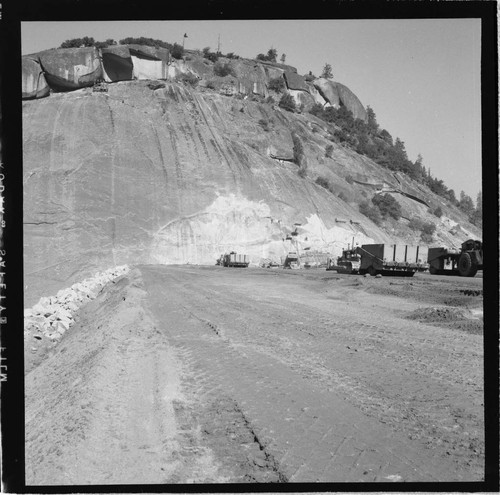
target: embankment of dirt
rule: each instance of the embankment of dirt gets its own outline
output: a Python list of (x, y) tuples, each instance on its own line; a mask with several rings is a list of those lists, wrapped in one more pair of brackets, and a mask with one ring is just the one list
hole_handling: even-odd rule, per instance
[(68, 288), (59, 290), (55, 296), (43, 297), (32, 307), (24, 310), (24, 338), (25, 374), (37, 366), (61, 340), (63, 336), (75, 323), (79, 309), (98, 296), (101, 291), (110, 283), (114, 283), (117, 278), (128, 273), (130, 269), (126, 264), (122, 266), (113, 267), (103, 272), (98, 272), (93, 276), (73, 285)]

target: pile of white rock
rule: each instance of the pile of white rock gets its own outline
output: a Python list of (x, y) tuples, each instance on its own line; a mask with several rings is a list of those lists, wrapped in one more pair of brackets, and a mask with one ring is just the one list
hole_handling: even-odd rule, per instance
[(122, 265), (98, 273), (92, 277), (78, 283), (73, 284), (71, 287), (58, 291), (56, 296), (43, 297), (31, 308), (24, 310), (24, 329), (25, 335), (28, 334), (40, 333), (52, 340), (59, 340), (74, 322), (74, 316), (77, 310), (96, 297), (105, 285), (116, 278), (125, 274), (130, 270), (128, 265)]

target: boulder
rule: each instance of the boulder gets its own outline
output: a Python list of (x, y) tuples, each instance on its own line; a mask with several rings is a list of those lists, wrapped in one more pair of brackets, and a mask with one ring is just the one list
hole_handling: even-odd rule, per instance
[(285, 81), (288, 89), (295, 90), (308, 91), (308, 87), (303, 76), (293, 72), (285, 71), (284, 74)]
[(285, 71), (281, 68), (268, 66), (264, 66), (264, 70), (268, 81), (272, 79), (275, 79), (279, 77), (283, 77), (283, 75)]
[(345, 106), (353, 114), (354, 118), (360, 119), (366, 122), (367, 120), (367, 114), (365, 109), (356, 95), (346, 86), (340, 83), (324, 78), (318, 78), (313, 81), (314, 86), (325, 100), (329, 102), (332, 106), (337, 108), (341, 105)]
[(102, 62), (103, 76), (106, 82), (113, 82), (129, 80), (133, 79), (133, 70), (134, 68), (129, 48), (125, 46), (118, 45), (100, 49), (100, 54)]
[(320, 104), (324, 107), (328, 102), (323, 97), (313, 84), (309, 83), (307, 83), (308, 88), (308, 92), (313, 98), (315, 102), (315, 103)]
[(246, 60), (239, 59), (235, 60), (231, 60), (231, 65), (233, 69), (235, 78), (237, 79), (237, 87), (239, 93), (248, 95), (255, 94), (259, 94), (263, 96), (267, 96), (267, 88), (266, 84), (268, 79), (262, 65)]
[(367, 112), (361, 102), (355, 94), (347, 87), (337, 82), (336, 85), (341, 104), (345, 106), (349, 110), (350, 110), (355, 118), (368, 122)]
[(50, 88), (47, 83), (41, 67), (39, 61), (35, 58), (27, 56), (22, 56), (22, 99), (29, 99), (42, 98), (48, 96), (50, 93)]
[(70, 91), (86, 87), (92, 86), (97, 82), (102, 79), (103, 74), (98, 50), (93, 47), (80, 48), (54, 49), (41, 52), (37, 54), (39, 60), (48, 84), (53, 91), (58, 92)]
[(303, 106), (303, 111), (308, 111), (315, 105), (316, 101), (312, 95), (307, 92), (300, 90), (288, 90), (288, 92), (294, 99), (297, 107)]
[(323, 78), (318, 78), (313, 81), (314, 86), (322, 97), (329, 103), (334, 107), (340, 107), (340, 97), (338, 92), (337, 87), (335, 82), (329, 79)]

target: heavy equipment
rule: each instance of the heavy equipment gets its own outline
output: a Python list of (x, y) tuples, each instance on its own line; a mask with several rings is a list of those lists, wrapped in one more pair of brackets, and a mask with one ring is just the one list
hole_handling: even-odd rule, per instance
[(249, 259), (248, 255), (238, 254), (233, 251), (228, 254), (222, 254), (215, 264), (226, 267), (248, 267), (249, 263)]
[(428, 256), (429, 270), (431, 274), (458, 275), (465, 277), (472, 277), (476, 275), (477, 271), (483, 269), (483, 246), (481, 241), (470, 239), (461, 244), (461, 249), (448, 249), (444, 247), (434, 247), (428, 249)]
[(344, 249), (341, 256), (337, 257), (337, 259), (332, 258), (328, 258), (327, 262), (327, 266), (326, 270), (333, 270), (339, 273), (344, 273), (355, 274), (359, 273), (361, 265), (361, 256), (356, 249)]
[(296, 269), (300, 268), (300, 260), (299, 256), (297, 252), (290, 251), (287, 255), (283, 264), (283, 268)]
[(388, 274), (404, 276), (413, 276), (415, 272), (427, 270), (429, 266), (427, 261), (428, 255), (428, 248), (425, 246), (416, 246), (392, 244), (366, 244), (354, 249), (361, 257), (361, 262), (359, 270), (360, 275), (368, 273), (373, 276), (380, 274)]

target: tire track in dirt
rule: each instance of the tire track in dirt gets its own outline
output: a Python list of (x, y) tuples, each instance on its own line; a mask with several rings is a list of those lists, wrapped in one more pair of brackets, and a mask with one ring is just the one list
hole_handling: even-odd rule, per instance
[[(188, 298), (190, 292), (190, 310), (197, 308), (212, 319), (212, 323), (228, 342), (237, 345), (236, 340), (284, 363), (307, 379), (324, 384), (328, 389), (343, 393), (347, 400), (371, 416), (407, 434), (411, 440), (420, 440), (428, 448), (440, 448), (445, 456), (450, 456), (470, 470), (472, 464), (477, 475), (481, 475), (484, 463), (482, 420), (478, 413), (481, 407), (482, 380), (480, 339), (456, 332), (425, 326), (415, 322), (405, 322), (403, 333), (401, 319), (385, 312), (378, 316), (373, 316), (378, 312), (347, 311), (341, 306), (322, 307), (321, 302), (303, 304), (304, 297), (287, 294), (288, 303), (262, 301), (233, 287), (230, 291), (197, 282), (196, 289), (183, 280), (182, 284)], [(296, 312), (302, 321), (298, 322), (283, 317), (290, 309), (290, 303), (294, 303)], [(367, 297), (364, 305), (372, 307), (373, 297)], [(235, 326), (230, 322), (237, 323), (237, 334), (228, 329)], [(230, 310), (234, 300), (238, 301), (236, 310)], [(204, 300), (219, 303), (207, 306)], [(347, 301), (352, 297), (348, 294), (344, 294)], [(348, 375), (340, 370), (350, 370)]]
[(203, 446), (202, 436), (195, 431), (188, 432), (184, 426), (192, 421), (179, 422), (176, 413), (180, 408), (189, 408), (189, 402), (180, 390), (179, 375), (183, 366), (142, 305), (145, 294), (137, 271), (104, 292), (82, 310), (79, 321), (63, 338), (55, 353), (26, 375), (26, 480), (28, 485), (121, 484), (146, 484), (188, 482), (222, 482), (227, 479), (220, 474), (218, 464), (209, 448)]
[[(336, 350), (339, 336), (347, 342), (349, 325), (340, 324), (340, 330), (332, 335), (332, 343), (323, 349), (324, 343), (314, 350), (311, 342), (318, 342), (318, 335), (302, 329), (292, 323), (299, 316), (303, 320), (305, 311), (301, 308), (284, 317), (291, 309), (296, 301), (287, 294), (290, 303), (287, 308), (280, 308), (273, 314), (260, 296), (261, 292), (252, 283), (246, 284), (246, 276), (236, 285), (232, 286), (230, 291), (216, 278), (212, 279), (201, 270), (192, 277), (181, 276), (182, 272), (168, 271), (168, 278), (176, 288), (176, 296), (183, 306), (180, 310), (204, 326), (207, 331), (199, 333), (206, 340), (210, 334), (220, 345), (211, 348), (213, 357), (224, 355), (229, 367), (230, 355), (233, 360), (232, 366), (248, 376), (256, 376), (260, 371), (250, 364), (252, 358), (260, 361), (264, 355), (280, 362), (310, 381), (313, 386), (332, 392), (339, 383), (346, 388), (346, 395), (356, 396), (351, 402), (381, 422), (385, 422), (385, 414), (395, 409), (394, 422), (403, 421), (403, 426), (399, 425), (397, 430), (408, 435), (412, 445), (421, 445), (421, 450), (427, 450), (426, 457), (435, 450), (436, 444), (427, 444), (432, 450), (425, 449), (425, 435), (415, 433), (429, 430), (430, 419), (421, 414), (422, 404), (412, 410), (413, 404), (405, 404), (404, 394), (388, 400), (384, 393), (377, 395), (377, 387), (359, 387), (348, 386), (349, 375), (337, 375), (337, 383), (332, 384), (331, 377), (335, 372), (335, 362), (328, 362), (322, 366), (317, 366), (324, 359), (320, 352), (334, 351), (343, 360), (338, 367), (348, 370), (355, 353)], [(385, 365), (379, 362), (380, 356), (365, 354), (364, 359), (368, 357), (370, 365), (379, 371), (379, 381), (391, 376), (390, 370), (380, 377), (380, 369)], [(311, 318), (310, 324), (319, 319), (317, 309), (313, 305), (305, 319)], [(276, 448), (267, 434), (269, 427), (264, 427), (261, 434)], [(254, 296), (240, 289), (247, 286), (255, 288)], [(444, 431), (430, 431), (430, 438), (442, 436)], [(289, 479), (303, 468), (297, 467), (286, 475)], [(407, 373), (405, 379), (419, 383), (415, 376)], [(359, 371), (365, 365), (361, 363), (354, 367), (359, 379)], [(395, 333), (395, 329), (388, 327), (385, 333)], [(437, 450), (443, 457), (447, 456), (442, 448)], [(215, 364), (205, 361), (205, 369)], [(359, 384), (371, 373), (370, 368)], [(481, 477), (480, 466), (476, 466), (472, 471), (477, 468)], [(208, 347), (208, 339), (202, 344)], [(284, 458), (277, 456), (281, 463)], [(220, 364), (217, 373), (221, 374)], [(272, 327), (274, 317), (276, 325)], [(281, 332), (280, 338), (275, 336)], [(213, 282), (217, 284), (214, 289)]]

